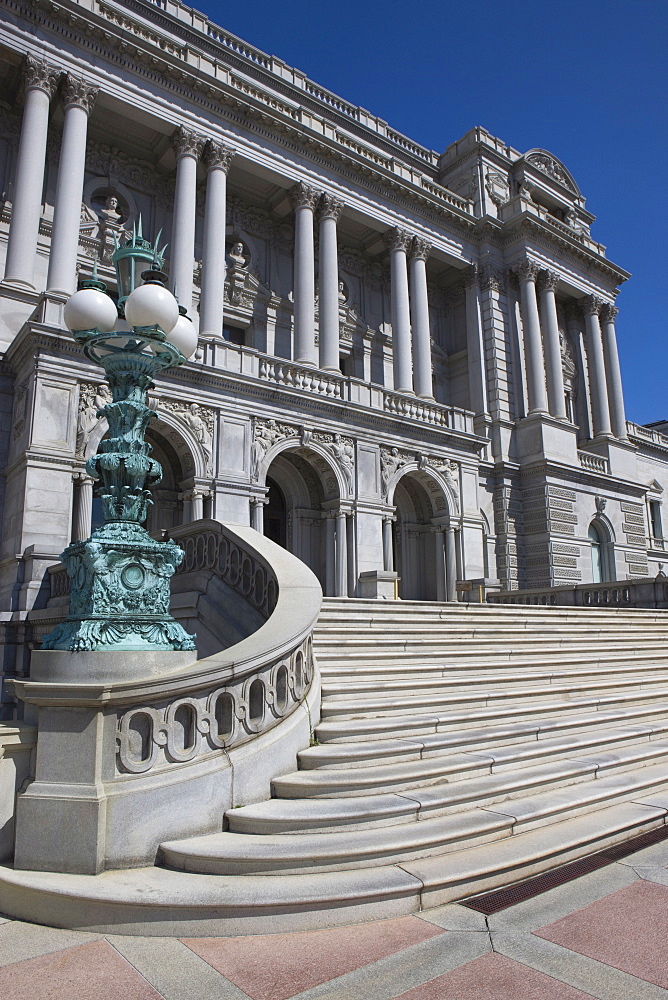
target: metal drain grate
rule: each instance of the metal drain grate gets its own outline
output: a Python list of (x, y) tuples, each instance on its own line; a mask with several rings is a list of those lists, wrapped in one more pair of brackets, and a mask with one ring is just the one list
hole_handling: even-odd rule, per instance
[(613, 863), (644, 848), (668, 839), (668, 826), (664, 826), (579, 860), (559, 867), (545, 873), (508, 887), (460, 900), (460, 904), (476, 911), (489, 915), (524, 901), (577, 878)]

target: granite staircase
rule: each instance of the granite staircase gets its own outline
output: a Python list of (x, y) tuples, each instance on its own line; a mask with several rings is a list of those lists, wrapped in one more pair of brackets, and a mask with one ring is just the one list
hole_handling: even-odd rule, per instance
[(227, 811), (223, 832), (162, 843), (156, 868), (122, 873), (113, 902), (81, 882), (90, 912), (107, 914), (77, 924), (132, 933), (150, 923), (154, 933), (263, 933), (396, 915), (504, 886), (663, 826), (668, 816), (668, 612), (655, 611), (330, 600), (324, 602), (313, 640), (323, 685), (322, 714), (311, 746), (299, 753), (297, 770), (272, 780), (272, 799)]
[[(227, 812), (226, 832), (162, 845), (163, 864), (185, 871), (222, 875), (293, 875), (358, 871), (426, 859), (434, 892), (453, 898), (500, 884), (622, 840), (665, 821), (668, 805), (668, 616), (665, 612), (447, 605), (326, 600), (316, 630), (315, 647), (323, 682), (322, 720), (315, 731), (316, 743), (299, 754), (299, 770), (273, 780), (273, 799)], [(470, 882), (459, 877), (472, 866), (479, 874)], [(420, 879), (421, 865), (407, 869)]]

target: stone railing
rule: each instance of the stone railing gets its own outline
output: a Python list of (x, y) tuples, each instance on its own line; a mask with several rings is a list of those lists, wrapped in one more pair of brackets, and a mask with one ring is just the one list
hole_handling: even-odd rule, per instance
[(642, 443), (649, 442), (661, 449), (668, 449), (668, 436), (660, 431), (627, 421), (626, 425), (628, 434), (631, 439), (637, 439)]
[(309, 366), (304, 366), (291, 362), (265, 356), (261, 356), (259, 363), (259, 377), (264, 380), (288, 387), (332, 398), (344, 399), (344, 377), (335, 375)]
[[(151, 862), (162, 839), (220, 830), (225, 809), (269, 796), (271, 778), (296, 768), (296, 753), (306, 747), (319, 715), (319, 680), (312, 650), (312, 632), (319, 613), (322, 594), (317, 579), (302, 562), (249, 527), (228, 527), (215, 521), (203, 520), (173, 530), (170, 537), (185, 550), (185, 560), (173, 580), (172, 613), (192, 631), (201, 630), (220, 651), (189, 663), (167, 664), (151, 668), (141, 653), (112, 653), (100, 680), (76, 654), (40, 653), (39, 668), (30, 680), (11, 681), (19, 699), (39, 707), (40, 749), (36, 779), (19, 802), (17, 852), (25, 866), (52, 869), (50, 859), (33, 853), (58, 844), (57, 828), (66, 821), (73, 843), (59, 852), (55, 870), (93, 873), (103, 867), (121, 867)], [(81, 793), (67, 822), (59, 811), (58, 788), (71, 779)], [(70, 738), (75, 743), (81, 726), (98, 737), (64, 757), (50, 752), (54, 738), (64, 748)], [(90, 794), (107, 819), (83, 824), (77, 811)], [(59, 595), (63, 588), (57, 568), (50, 576)], [(38, 842), (29, 833), (37, 823), (44, 831)], [(104, 794), (100, 800), (99, 774), (105, 774)], [(141, 825), (132, 821), (140, 813)]]
[(641, 579), (625, 581), (571, 585), (560, 587), (496, 592), (487, 596), (487, 602), (496, 604), (531, 605), (562, 607), (602, 607), (653, 608), (668, 609), (668, 578), (660, 576), (654, 579)]
[(383, 390), (383, 408), (385, 412), (399, 416), (403, 418), (440, 427), (463, 431), (469, 433), (473, 433), (472, 414), (467, 411), (433, 402), (426, 401), (414, 396), (405, 395), (388, 390)]
[(610, 467), (609, 462), (606, 458), (584, 451), (578, 451), (579, 460), (581, 467), (590, 471), (601, 474), (610, 474)]

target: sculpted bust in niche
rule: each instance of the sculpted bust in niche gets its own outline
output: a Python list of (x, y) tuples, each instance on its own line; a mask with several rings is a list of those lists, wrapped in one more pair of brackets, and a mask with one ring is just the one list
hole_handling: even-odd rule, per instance
[(228, 255), (229, 260), (232, 262), (232, 266), (237, 268), (244, 269), (247, 267), (247, 263), (243, 243), (239, 241), (235, 241), (232, 245)]

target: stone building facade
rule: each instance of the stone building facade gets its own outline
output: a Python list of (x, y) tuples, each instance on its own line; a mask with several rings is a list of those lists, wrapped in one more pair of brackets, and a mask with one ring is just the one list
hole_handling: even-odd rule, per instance
[(84, 464), (104, 435), (105, 385), (65, 329), (61, 314), (67, 297), (98, 260), (100, 275), (113, 290), (112, 251), (141, 224), (146, 235), (166, 234), (171, 287), (198, 327), (200, 347), (195, 359), (156, 384), (150, 440), (164, 471), (148, 526), (157, 532), (205, 516), (261, 530), (308, 562), (328, 595), (379, 594), (396, 573), (400, 598), (454, 600), (461, 581), (488, 581), (508, 590), (656, 576), (664, 558), (662, 502), (668, 482), (668, 439), (660, 429), (626, 422), (615, 334), (615, 295), (628, 274), (609, 260), (589, 231), (594, 218), (567, 167), (542, 148), (521, 153), (478, 127), (439, 153), (422, 146), (174, 0), (5, 0), (0, 27), (0, 275), (1, 495), (0, 607), (7, 622), (44, 605), (48, 568), (71, 539), (87, 537), (100, 512)]

